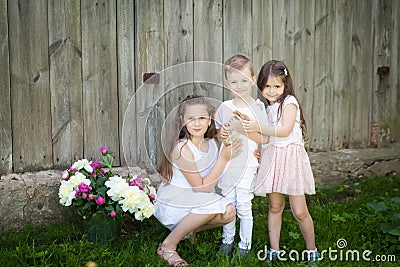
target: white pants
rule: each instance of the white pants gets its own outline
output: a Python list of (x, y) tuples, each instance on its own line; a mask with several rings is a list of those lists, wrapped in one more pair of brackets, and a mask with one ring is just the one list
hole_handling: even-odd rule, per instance
[[(240, 219), (240, 229), (239, 233), (240, 237), (240, 241), (238, 245), (240, 249), (251, 249), (252, 233), (253, 226), (252, 207), (251, 201), (254, 196), (252, 192), (248, 189), (235, 187), (227, 192), (223, 192), (225, 198), (230, 202), (236, 207), (237, 214)], [(234, 240), (236, 228), (236, 217), (233, 221), (223, 226), (223, 232), (222, 234), (223, 238), (222, 243), (229, 244), (233, 242)]]

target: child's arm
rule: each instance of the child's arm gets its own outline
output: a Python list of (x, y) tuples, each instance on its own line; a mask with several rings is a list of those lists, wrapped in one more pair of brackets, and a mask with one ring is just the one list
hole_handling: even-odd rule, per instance
[(214, 166), (210, 172), (206, 177), (202, 178), (197, 168), (194, 158), (193, 154), (187, 145), (180, 143), (174, 150), (172, 156), (181, 171), (185, 177), (192, 187), (194, 191), (199, 192), (210, 192), (215, 186), (218, 180), (224, 169), (226, 164), (230, 159), (235, 157), (241, 153), (242, 149), (242, 140), (237, 140), (231, 145), (227, 147), (225, 146), (223, 147), (219, 156)]
[(270, 136), (281, 137), (288, 137), (293, 130), (296, 118), (297, 109), (296, 105), (292, 104), (288, 104), (288, 105), (284, 107), (282, 117), (282, 126), (276, 126), (260, 125), (254, 122), (256, 121), (250, 121), (242, 120), (243, 127), (248, 133), (258, 132), (264, 135)]
[(251, 140), (259, 144), (261, 144), (268, 143), (269, 139), (270, 138), (266, 135), (259, 132), (253, 131), (247, 132), (249, 131), (245, 131), (244, 124), (243, 122), (254, 122), (258, 125), (257, 121), (251, 120), (253, 121), (246, 120), (242, 120), (236, 117), (232, 117), (229, 123), (233, 129), (242, 134)]

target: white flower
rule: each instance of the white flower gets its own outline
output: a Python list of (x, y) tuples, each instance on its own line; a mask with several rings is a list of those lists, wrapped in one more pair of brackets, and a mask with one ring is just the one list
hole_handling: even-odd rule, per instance
[(88, 173), (92, 173), (93, 171), (93, 169), (91, 165), (89, 165), (93, 162), (91, 160), (90, 162), (86, 159), (81, 159), (83, 160), (79, 160), (72, 165), (72, 167), (73, 167), (78, 170), (85, 169)]
[(125, 195), (123, 199), (119, 201), (124, 212), (128, 211), (131, 213), (133, 213), (145, 207), (149, 201), (149, 199), (146, 193), (138, 188), (137, 186), (130, 186), (128, 190), (125, 191)]
[(148, 178), (143, 178), (142, 180), (143, 184), (147, 185), (148, 187), (151, 183), (151, 180)]
[(64, 205), (65, 206), (70, 206), (72, 203), (72, 201), (75, 197), (75, 193), (76, 189), (73, 184), (69, 181), (61, 181), (61, 185), (60, 186), (58, 195), (60, 198), (60, 204)]
[(76, 174), (70, 177), (70, 180), (69, 180), (76, 190), (78, 185), (83, 182), (84, 183), (88, 185), (92, 184), (90, 180), (86, 178), (86, 176), (79, 172), (76, 173)]
[(116, 176), (111, 177), (108, 179), (110, 180), (105, 182), (105, 185), (109, 188), (111, 188), (107, 191), (107, 195), (110, 196), (113, 201), (118, 201), (122, 199), (125, 195), (127, 190), (129, 190), (129, 185), (126, 181), (126, 180), (121, 177), (116, 175)]
[(141, 211), (143, 216), (146, 218), (147, 218), (151, 217), (154, 213), (155, 208), (153, 204), (152, 203), (148, 203)]

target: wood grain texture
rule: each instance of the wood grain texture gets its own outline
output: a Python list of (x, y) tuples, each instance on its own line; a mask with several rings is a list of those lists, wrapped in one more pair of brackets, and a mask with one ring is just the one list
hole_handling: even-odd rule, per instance
[(118, 117), (119, 113), (118, 104), (118, 97), (116, 39), (116, 2), (103, 0), (96, 1), (90, 0), (83, 0), (81, 4), (82, 36), (82, 62), (83, 84), (83, 107), (84, 129), (84, 157), (95, 160), (99, 157), (99, 149), (104, 146), (114, 155), (115, 159), (114, 165), (119, 165), (119, 135), (118, 130), (119, 126)]
[(372, 97), (372, 78), (373, 68), (369, 55), (373, 54), (373, 46), (371, 40), (373, 40), (373, 7), (367, 2), (361, 0), (353, 1), (352, 9), (359, 12), (353, 12), (352, 26), (352, 54), (351, 75), (349, 100), (350, 102), (350, 133), (350, 140), (349, 142), (350, 148), (360, 148), (368, 146), (372, 128), (371, 118), (372, 106), (365, 103), (371, 103)]
[(165, 39), (163, 21), (164, 23), (163, 1), (150, 1), (140, 0), (136, 2), (136, 10), (141, 10), (141, 12), (136, 12), (136, 55), (137, 91), (135, 95), (136, 106), (137, 134), (137, 142), (136, 147), (138, 155), (138, 160), (137, 165), (141, 167), (146, 167), (152, 169), (157, 168), (154, 164), (159, 156), (156, 153), (156, 146), (160, 144), (154, 139), (157, 137), (156, 133), (160, 123), (164, 117), (164, 105), (157, 105), (157, 101), (159, 93), (158, 90), (164, 90), (162, 78), (156, 85), (151, 80), (143, 84), (142, 79), (144, 73), (154, 72), (156, 73), (162, 71), (164, 67), (164, 59)]
[(222, 66), (217, 65), (223, 63), (223, 30), (222, 23), (223, 19), (222, 8), (222, 0), (193, 0), (193, 14), (194, 18), (193, 29), (193, 52), (194, 61), (204, 61), (215, 62), (216, 66), (211, 63), (199, 64), (193, 65), (194, 79), (196, 82), (195, 89), (198, 94), (206, 96), (217, 101), (222, 101), (223, 97), (223, 71)]
[(0, 173), (7, 173), (12, 171), (12, 138), (11, 115), (10, 82), (9, 59), (8, 30), (7, 1), (8, 0), (0, 0), (0, 48), (1, 46), (0, 55), (0, 65), (2, 66), (0, 69), (0, 141)]
[(8, 14), (9, 22), (10, 26), (9, 33), (10, 52), (10, 63), (12, 114), (13, 144), (13, 163), (15, 172), (29, 171), (50, 168), (53, 166), (51, 133), (51, 118), (49, 76), (47, 16), (47, 0), (22, 2), (9, 1)]
[(81, 34), (80, 5), (80, 1), (70, 1), (56, 0), (54, 1), (49, 1), (49, 46), (50, 76), (52, 127), (53, 163), (56, 168), (68, 166), (77, 160), (83, 157), (83, 137), (84, 127), (83, 122), (81, 61), (82, 57)]
[[(117, 1), (117, 32), (118, 58), (118, 78), (119, 120), (119, 133), (120, 145), (119, 145), (121, 164), (131, 166), (137, 162), (137, 155), (135, 150), (131, 150), (136, 142), (136, 120), (132, 120), (130, 111), (134, 108), (135, 103), (130, 101), (134, 101), (135, 88), (135, 81), (136, 77), (135, 70), (135, 5), (134, 1), (128, 0)], [(132, 129), (124, 131), (123, 124), (125, 122), (125, 126)]]

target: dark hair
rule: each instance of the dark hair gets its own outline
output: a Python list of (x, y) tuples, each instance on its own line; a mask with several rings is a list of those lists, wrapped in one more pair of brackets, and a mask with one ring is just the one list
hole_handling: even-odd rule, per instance
[[(277, 120), (279, 120), (282, 115), (282, 110), (284, 101), (288, 95), (292, 95), (298, 100), (295, 95), (293, 83), (290, 73), (288, 69), (282, 61), (272, 60), (265, 63), (262, 67), (258, 75), (257, 80), (257, 86), (259, 90), (259, 98), (265, 100), (264, 104), (266, 101), (267, 105), (270, 105), (269, 101), (262, 96), (262, 92), (265, 86), (270, 75), (275, 77), (279, 77), (284, 84), (284, 91), (282, 95), (278, 98), (277, 102), (280, 103), (278, 110), (278, 116)], [(303, 139), (306, 140), (308, 139), (306, 122), (304, 118), (303, 111), (299, 101), (300, 117), (300, 126), (302, 131)]]
[(195, 105), (203, 105), (207, 107), (207, 112), (211, 119), (211, 123), (209, 127), (204, 136), (204, 137), (209, 139), (213, 138), (216, 139), (216, 133), (217, 133), (214, 122), (215, 108), (206, 97), (194, 94), (195, 95), (189, 95), (184, 99), (179, 104), (175, 118), (173, 122), (173, 126), (172, 131), (168, 133), (167, 143), (159, 165), (158, 170), (159, 174), (168, 182), (172, 179), (173, 172), (171, 154), (177, 143), (181, 139), (191, 140), (192, 136), (187, 130), (184, 120), (184, 115), (188, 106)]
[(224, 72), (225, 78), (227, 77), (227, 73), (230, 73), (234, 71), (235, 70), (242, 71), (244, 68), (248, 67), (252, 76), (254, 76), (254, 70), (253, 65), (250, 59), (247, 57), (243, 55), (234, 55), (226, 60), (224, 64)]

